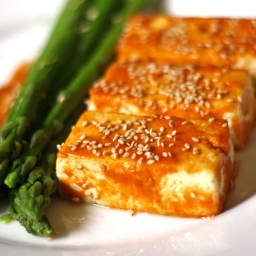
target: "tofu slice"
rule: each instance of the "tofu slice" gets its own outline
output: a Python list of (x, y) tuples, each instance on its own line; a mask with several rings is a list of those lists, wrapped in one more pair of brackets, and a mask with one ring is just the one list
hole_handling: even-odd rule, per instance
[(84, 201), (110, 207), (168, 215), (200, 217), (216, 215), (222, 211), (232, 174), (232, 145), (228, 128), (223, 126), (224, 121), (218, 120), (211, 122), (199, 120), (185, 121), (187, 120), (166, 116), (154, 116), (150, 117), (88, 111), (82, 115), (64, 144), (60, 148), (57, 159), (57, 176), (60, 182), (61, 191), (63, 196), (76, 202)]
[(174, 65), (181, 65), (188, 63), (204, 66), (214, 66), (221, 67), (225, 66), (234, 68), (245, 69), (256, 79), (256, 19), (206, 18), (187, 18), (171, 17), (163, 15), (139, 15), (132, 17), (127, 27), (118, 49), (119, 58), (126, 61), (132, 59), (138, 59), (164, 61)]
[(254, 122), (255, 112), (255, 101), (254, 90), (251, 79), (246, 71), (221, 68), (198, 67), (186, 66), (175, 67), (164, 64), (158, 64), (154, 62), (133, 62), (125, 63), (115, 62), (107, 71), (104, 78), (95, 84), (90, 91), (89, 109), (98, 111), (117, 112), (139, 115), (163, 114), (188, 119), (202, 119), (211, 120), (214, 118), (227, 120), (229, 125), (233, 141), (236, 148), (243, 148), (247, 141)]

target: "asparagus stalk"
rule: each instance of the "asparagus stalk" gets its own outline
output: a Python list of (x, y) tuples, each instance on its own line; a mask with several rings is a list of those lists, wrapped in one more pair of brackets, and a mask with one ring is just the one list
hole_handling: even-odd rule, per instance
[(53, 233), (53, 229), (49, 223), (46, 216), (46, 210), (51, 202), (51, 198), (57, 191), (58, 184), (55, 172), (56, 154), (56, 145), (64, 141), (69, 133), (72, 126), (77, 120), (80, 115), (86, 107), (82, 104), (77, 110), (65, 127), (65, 128), (59, 137), (50, 144), (44, 156), (41, 160), (41, 164), (32, 170), (29, 176), (23, 185), (17, 189), (11, 191), (10, 196), (10, 217), (20, 222), (20, 224), (24, 226), (29, 233), (40, 236), (50, 237)]
[(40, 113), (39, 109), (49, 87), (53, 86), (59, 73), (61, 72), (72, 57), (73, 51), (77, 46), (81, 35), (80, 31), (77, 29), (81, 23), (85, 20), (84, 14), (91, 4), (91, 0), (68, 0), (66, 5), (56, 24), (50, 37), (40, 56), (31, 68), (27, 79), (14, 105), (6, 122), (1, 130), (0, 137), (0, 156), (3, 160), (0, 164), (0, 178), (5, 176), (6, 165), (8, 165), (12, 155), (17, 156), (21, 150), (23, 145), (22, 142), (27, 131), (30, 129), (36, 118), (37, 113)]
[(79, 30), (82, 36), (81, 40), (77, 48), (73, 50), (73, 54), (71, 62), (71, 65), (68, 65), (68, 69), (60, 75), (59, 79), (55, 82), (55, 86), (49, 90), (47, 98), (47, 105), (49, 109), (55, 102), (57, 93), (61, 88), (65, 88), (73, 78), (86, 61), (94, 51), (95, 46), (98, 40), (104, 32), (110, 25), (112, 16), (115, 12), (120, 6), (120, 2), (115, 0), (93, 0), (90, 7), (85, 14), (86, 20), (79, 25)]
[[(73, 32), (78, 30), (82, 37), (78, 47), (71, 50), (67, 48), (67, 51), (75, 56), (72, 60), (70, 66), (66, 65), (66, 61), (64, 63), (68, 68), (65, 73), (61, 75), (61, 78), (52, 88), (50, 87), (47, 92), (47, 103), (43, 105), (49, 107), (55, 98), (57, 92), (61, 86), (65, 85), (81, 66), (85, 59), (87, 58), (97, 39), (104, 31), (104, 30), (109, 24), (112, 17), (112, 13), (116, 10), (116, 6), (119, 6), (118, 2), (114, 0), (97, 0), (89, 5), (87, 1), (83, 8), (80, 7), (78, 14), (81, 16), (82, 11), (86, 10), (85, 14), (86, 18), (85, 20), (80, 20), (80, 22), (72, 23), (67, 21), (66, 17), (69, 12), (77, 6), (77, 0), (68, 3), (55, 28), (53, 34), (57, 33), (60, 26), (64, 29), (68, 27), (68, 24), (78, 27), (78, 29), (72, 29)], [(20, 153), (22, 150), (22, 138), (28, 129), (27, 120), (23, 117), (17, 118), (18, 126), (17, 131), (14, 130), (13, 123), (13, 110), (9, 117), (12, 121), (6, 124), (2, 131), (2, 136), (7, 138), (1, 142), (1, 137), (0, 140), (0, 154), (6, 152), (13, 151), (12, 157), (15, 159)], [(0, 182), (4, 179), (9, 162), (9, 158), (5, 157), (0, 164)], [(47, 49), (57, 45), (59, 41), (56, 41), (54, 35), (49, 39), (48, 46), (43, 52), (47, 51)], [(60, 69), (51, 72), (57, 74)], [(25, 115), (30, 117), (30, 112)], [(52, 69), (56, 69), (56, 67), (52, 67)], [(33, 112), (37, 112), (35, 108)], [(69, 41), (64, 43), (69, 44)], [(7, 135), (11, 131), (8, 137)]]
[(146, 6), (147, 6), (148, 0), (131, 0), (126, 2), (121, 11), (119, 21), (113, 25), (111, 29), (107, 32), (103, 39), (97, 48), (95, 53), (67, 88), (61, 92), (58, 98), (62, 99), (61, 101), (57, 101), (44, 122), (43, 128), (33, 134), (29, 150), (25, 152), (21, 158), (16, 160), (11, 171), (5, 180), (5, 184), (10, 188), (14, 188), (18, 185), (22, 183), (30, 171), (35, 166), (48, 142), (62, 130), (66, 119), (68, 119), (72, 112), (87, 94), (89, 86), (98, 78), (104, 68), (109, 62), (113, 56), (115, 46), (126, 22), (129, 17), (135, 12)]
[(69, 78), (73, 78), (77, 71), (84, 65), (85, 61), (91, 53), (93, 53), (97, 41), (101, 36), (104, 32), (110, 26), (113, 15), (119, 6), (120, 5), (119, 1), (113, 0), (96, 0), (94, 4), (89, 9), (86, 14), (87, 21), (81, 24), (79, 29), (83, 35), (82, 39), (77, 50), (74, 54), (74, 60), (72, 60), (72, 66), (68, 69), (66, 73), (62, 75), (58, 83), (61, 84), (65, 83), (66, 85)]

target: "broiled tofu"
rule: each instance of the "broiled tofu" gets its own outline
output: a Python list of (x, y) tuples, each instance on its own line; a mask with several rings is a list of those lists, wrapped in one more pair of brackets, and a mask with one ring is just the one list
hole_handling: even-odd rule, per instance
[(256, 19), (206, 18), (186, 18), (170, 17), (163, 15), (137, 15), (132, 18), (128, 24), (125, 32), (118, 49), (118, 54), (120, 59), (125, 61), (133, 59), (138, 59), (164, 61), (174, 65), (182, 65), (190, 63), (202, 66), (211, 66), (239, 68), (248, 70), (251, 75), (256, 79)]
[(174, 117), (164, 116), (154, 116), (150, 117), (88, 111), (82, 115), (64, 144), (60, 148), (57, 159), (57, 173), (62, 193), (65, 197), (77, 202), (84, 201), (115, 208), (169, 215), (198, 217), (216, 215), (222, 211), (232, 174), (232, 145), (228, 128), (223, 125), (225, 121), (215, 120), (211, 122), (199, 120), (188, 121)]
[(253, 124), (255, 113), (255, 99), (253, 89), (252, 82), (246, 71), (238, 70), (229, 70), (225, 68), (198, 68), (190, 66), (175, 67), (168, 65), (144, 62), (123, 63), (115, 62), (107, 71), (103, 79), (95, 84), (90, 91), (89, 109), (98, 111), (117, 112), (140, 115), (163, 114), (188, 119), (202, 119), (212, 120), (215, 118), (227, 120), (230, 128), (234, 145), (238, 148), (242, 148), (247, 142)]

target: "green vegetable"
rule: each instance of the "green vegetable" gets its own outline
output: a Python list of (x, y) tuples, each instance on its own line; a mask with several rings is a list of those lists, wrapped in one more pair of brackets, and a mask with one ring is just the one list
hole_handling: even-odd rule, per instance
[(67, 4), (59, 18), (41, 55), (32, 66), (27, 79), (14, 105), (6, 122), (1, 130), (0, 137), (0, 157), (2, 161), (0, 164), (0, 177), (2, 181), (5, 176), (6, 168), (3, 168), (10, 162), (12, 157), (17, 157), (23, 147), (23, 141), (26, 134), (32, 129), (31, 125), (33, 125), (42, 111), (42, 102), (46, 95), (48, 88), (54, 86), (55, 81), (64, 70), (65, 66), (68, 68), (68, 64), (73, 55), (73, 49), (77, 47), (81, 34), (78, 26), (85, 21), (84, 13), (90, 6), (91, 0), (68, 0)]
[[(114, 14), (120, 7), (120, 1), (112, 0), (92, 0), (90, 7), (84, 14), (86, 19), (80, 24), (78, 29), (81, 35), (81, 39), (79, 43), (77, 48), (72, 49), (72, 56), (69, 62), (64, 64), (69, 68), (65, 68), (65, 72), (62, 72), (55, 84), (49, 91), (47, 95), (47, 108), (51, 108), (55, 101), (58, 94), (59, 90), (65, 88), (69, 84), (80, 69), (86, 62), (93, 53), (98, 41), (101, 37), (105, 30), (110, 27), (112, 18)], [(61, 100), (61, 96), (59, 99)]]
[(56, 145), (64, 141), (69, 133), (73, 124), (75, 124), (78, 118), (85, 108), (85, 107), (82, 103), (77, 109), (65, 127), (59, 138), (50, 143), (39, 165), (32, 170), (24, 184), (17, 189), (11, 191), (10, 200), (10, 211), (9, 218), (2, 216), (5, 219), (10, 219), (10, 217), (20, 222), (20, 224), (24, 226), (28, 232), (35, 235), (48, 237), (53, 235), (53, 230), (48, 221), (46, 215), (46, 210), (51, 202), (51, 198), (57, 191), (58, 184), (55, 172), (56, 156)]
[(86, 13), (86, 21), (80, 24), (80, 30), (82, 35), (83, 35), (78, 47), (75, 52), (73, 52), (72, 64), (67, 71), (63, 74), (58, 82), (60, 84), (67, 84), (67, 81), (70, 81), (70, 78), (73, 78), (77, 72), (86, 62), (88, 58), (94, 51), (96, 45), (98, 41), (101, 37), (105, 30), (109, 28), (115, 12), (119, 6), (119, 1), (113, 0), (95, 0), (95, 2), (92, 2), (92, 5)]

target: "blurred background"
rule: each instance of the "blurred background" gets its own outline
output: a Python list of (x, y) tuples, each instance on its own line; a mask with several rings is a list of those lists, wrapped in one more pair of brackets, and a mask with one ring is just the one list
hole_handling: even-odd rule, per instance
[[(60, 9), (64, 2), (64, 0), (0, 0), (0, 73), (0, 85), (6, 81), (13, 70), (19, 63), (25, 60), (31, 60), (36, 55), (47, 35), (56, 13)], [(185, 16), (219, 16), (252, 17), (256, 17), (256, 0), (216, 0), (212, 1), (202, 0), (158, 0), (164, 12), (170, 13), (174, 15)]]
[[(212, 1), (202, 0), (158, 0), (164, 7), (166, 11), (176, 15), (197, 16), (229, 16), (252, 17), (256, 17), (256, 1), (252, 0), (216, 0)], [(20, 26), (27, 22), (37, 22), (39, 21), (44, 22), (52, 18), (61, 5), (63, 4), (64, 0), (16, 0), (0, 0), (0, 33), (4, 28), (5, 26), (16, 25)]]
[(166, 7), (169, 11), (176, 15), (193, 16), (225, 16), (246, 17), (256, 17), (256, 0), (167, 0)]

